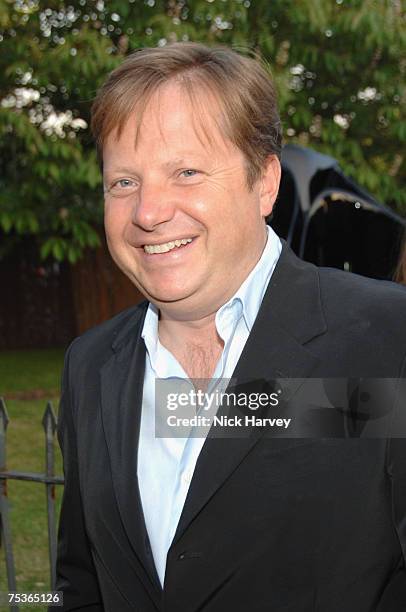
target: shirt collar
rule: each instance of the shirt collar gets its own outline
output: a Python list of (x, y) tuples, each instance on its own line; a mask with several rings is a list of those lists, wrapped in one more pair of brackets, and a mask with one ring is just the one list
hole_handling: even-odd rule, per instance
[(267, 224), (267, 240), (260, 259), (234, 295), (230, 300), (219, 309), (216, 315), (216, 320), (218, 315), (226, 309), (233, 308), (236, 316), (238, 316), (241, 308), (245, 323), (250, 333), (257, 315), (270, 279), (281, 252), (282, 246), (279, 238), (271, 227)]

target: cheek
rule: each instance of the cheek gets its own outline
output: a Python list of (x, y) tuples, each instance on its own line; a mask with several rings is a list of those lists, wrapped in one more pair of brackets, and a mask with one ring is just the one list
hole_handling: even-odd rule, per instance
[(131, 219), (131, 213), (129, 208), (121, 204), (117, 203), (106, 203), (104, 213), (104, 221), (106, 232), (111, 238), (121, 233), (123, 229), (128, 223)]
[(234, 199), (230, 193), (223, 190), (216, 190), (212, 188), (205, 193), (195, 198), (189, 210), (191, 215), (212, 233), (224, 233), (232, 220), (236, 209)]

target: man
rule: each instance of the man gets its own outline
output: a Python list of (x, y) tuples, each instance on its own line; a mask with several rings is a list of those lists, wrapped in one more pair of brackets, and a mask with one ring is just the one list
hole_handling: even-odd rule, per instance
[(260, 64), (224, 48), (212, 49), (188, 42), (136, 52), (110, 75), (93, 106), (93, 128), (102, 162), (105, 196), (105, 227), (112, 258), (149, 300), (86, 333), (72, 344), (66, 355), (58, 433), (64, 456), (65, 487), (60, 525), (57, 588), (64, 593), (64, 610), (123, 612), (247, 612), (399, 612), (406, 609), (406, 451), (403, 439), (341, 439), (337, 437), (273, 437), (270, 426), (255, 428), (241, 436), (155, 436), (155, 379), (207, 381), (232, 378), (243, 385), (258, 381), (272, 389), (275, 380), (292, 379), (292, 403), (298, 396), (299, 381), (307, 378), (404, 377), (406, 364), (406, 294), (400, 286), (372, 281), (330, 269), (319, 269), (298, 259), (264, 222), (276, 200), (280, 177), (280, 126), (272, 82)]

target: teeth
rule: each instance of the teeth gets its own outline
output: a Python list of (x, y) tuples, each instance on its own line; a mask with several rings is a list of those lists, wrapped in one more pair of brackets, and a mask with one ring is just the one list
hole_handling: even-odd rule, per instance
[(157, 245), (144, 245), (144, 251), (149, 254), (163, 253), (168, 252), (176, 247), (181, 247), (179, 246), (187, 244), (192, 242), (192, 238), (184, 238), (186, 239), (177, 240)]

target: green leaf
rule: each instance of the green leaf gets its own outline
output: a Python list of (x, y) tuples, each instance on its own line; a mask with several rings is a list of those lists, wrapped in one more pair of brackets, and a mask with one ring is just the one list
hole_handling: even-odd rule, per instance
[(78, 260), (82, 251), (77, 248), (76, 249), (73, 245), (69, 245), (67, 254), (68, 260), (71, 264), (75, 264)]
[(11, 217), (10, 213), (9, 213), (5, 211), (0, 214), (0, 224), (4, 231), (4, 232), (9, 233), (13, 226), (13, 221)]
[(41, 259), (44, 260), (48, 257), (51, 252), (53, 244), (53, 239), (50, 239), (41, 245), (40, 252)]
[(65, 251), (65, 242), (61, 239), (56, 239), (53, 244), (52, 247), (52, 253), (55, 258), (57, 261), (61, 261), (64, 259)]

